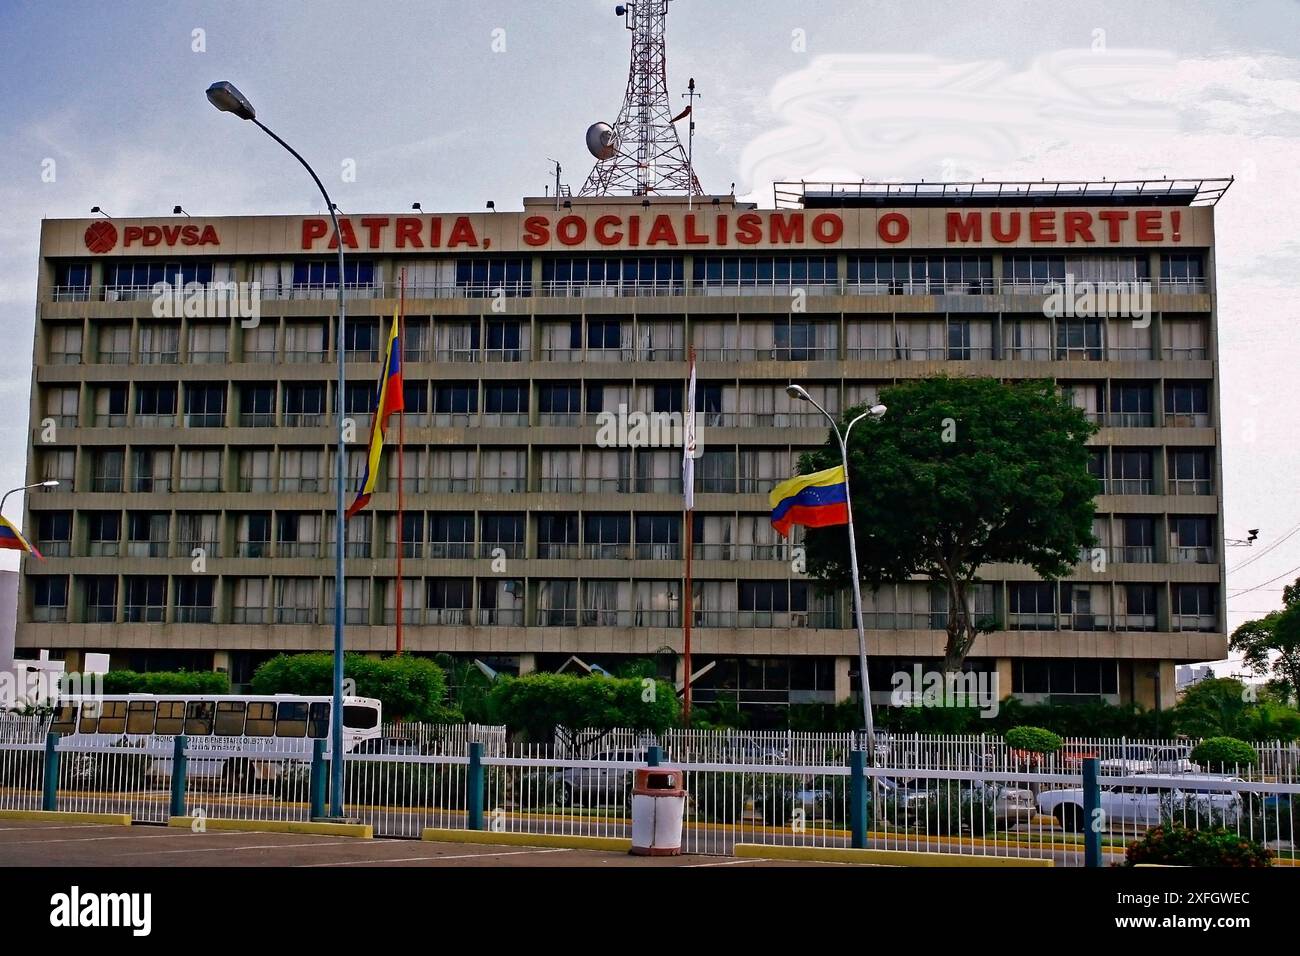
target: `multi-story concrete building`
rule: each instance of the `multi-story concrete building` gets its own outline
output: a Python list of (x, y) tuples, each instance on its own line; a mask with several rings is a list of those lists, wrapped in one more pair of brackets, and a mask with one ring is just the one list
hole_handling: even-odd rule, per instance
[[(41, 235), (28, 480), (57, 479), (60, 487), (28, 495), (26, 528), (48, 560), (24, 563), (17, 644), (68, 656), (108, 649), (115, 667), (226, 667), (238, 684), (269, 654), (332, 646), (335, 402), (357, 423), (347, 467), (354, 483), (363, 457), (382, 346), (405, 273), (404, 630), (407, 650), (476, 656), (508, 669), (556, 668), (572, 655), (612, 669), (621, 659), (681, 652), (682, 509), (680, 448), (619, 445), (601, 436), (602, 413), (682, 412), (689, 349), (696, 353), (701, 457), (696, 463), (693, 623), (696, 666), (715, 660), (695, 696), (775, 705), (846, 698), (856, 682), (856, 639), (848, 596), (822, 596), (769, 525), (766, 494), (827, 431), (819, 413), (785, 395), (794, 380), (835, 413), (874, 398), (887, 383), (939, 373), (1055, 379), (1102, 427), (1094, 441), (1101, 562), (1086, 559), (1065, 582), (1041, 583), (1023, 566), (987, 567), (977, 602), (1000, 626), (977, 643), (971, 662), (1026, 699), (1080, 695), (1171, 704), (1175, 664), (1225, 656), (1212, 205), (1224, 183), (1148, 183), (779, 187), (774, 210), (721, 197), (528, 199), (520, 213), (351, 215), (341, 222), (347, 256), (346, 391), (335, 394), (338, 267), (324, 216), (45, 221)], [(393, 431), (373, 503), (346, 527), (346, 637), (348, 648), (380, 653), (394, 646), (398, 452)], [(944, 595), (922, 580), (866, 593), (874, 690), (902, 665), (942, 654)], [(193, 296), (159, 298), (156, 282), (261, 284), (234, 317)], [(1134, 316), (1104, 316), (1082, 283), (1132, 283)], [(1052, 281), (1075, 283), (1051, 305)]]

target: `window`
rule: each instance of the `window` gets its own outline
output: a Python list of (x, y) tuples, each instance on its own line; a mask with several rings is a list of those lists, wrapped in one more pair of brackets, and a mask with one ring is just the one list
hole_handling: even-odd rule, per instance
[(100, 326), (98, 333), (98, 358), (101, 363), (110, 364), (128, 364), (131, 359), (131, 329), (129, 325), (119, 325), (115, 324)]
[(190, 701), (186, 703), (185, 736), (204, 736), (212, 734), (216, 707), (216, 702), (208, 701)]
[(1008, 585), (1009, 617), (1009, 629), (1053, 630), (1056, 626), (1055, 613), (1056, 585), (1046, 582), (1012, 582)]
[(1149, 494), (1154, 493), (1152, 474), (1152, 452), (1148, 449), (1134, 449), (1117, 447), (1112, 449), (1113, 476), (1111, 480), (1110, 493), (1118, 495)]
[(166, 605), (167, 578), (160, 576), (126, 576), (125, 581), (125, 621), (133, 622), (163, 623), (165, 615)]
[(226, 386), (222, 384), (210, 384), (206, 385), (187, 385), (185, 391), (186, 427), (220, 427), (224, 425), (226, 401)]
[(485, 384), (484, 389), (485, 424), (527, 424), (528, 408), (528, 385), (507, 385)]
[(102, 492), (121, 492), (123, 488), (123, 475), (124, 453), (121, 449), (96, 449), (92, 454), (92, 490)]
[(517, 362), (523, 359), (523, 353), (526, 349), (521, 323), (517, 320), (489, 320), (486, 325), (486, 357), (488, 361)]
[(83, 347), (83, 330), (80, 324), (76, 325), (48, 325), (48, 359), (51, 365), (68, 364), (81, 364)]
[(285, 425), (292, 427), (311, 427), (323, 425), (324, 419), (325, 386), (319, 384), (290, 384), (285, 386)]
[(306, 736), (308, 711), (308, 703), (301, 701), (282, 701), (277, 704), (276, 736), (284, 738), (301, 738)]
[(79, 390), (77, 386), (50, 386), (45, 391), (45, 412), (46, 416), (54, 419), (56, 426), (67, 428), (76, 428), (79, 423)]
[(1019, 694), (1046, 695), (1118, 695), (1118, 663), (1112, 659), (1084, 660), (1019, 658), (1014, 663), (1012, 692)]
[(177, 407), (177, 387), (176, 383), (154, 384), (142, 384), (136, 384), (135, 422), (136, 426), (174, 426)]
[(1197, 563), (1208, 564), (1214, 561), (1213, 521), (1209, 518), (1197, 516), (1170, 516), (1170, 560), (1175, 563)]
[(89, 262), (64, 262), (56, 264), (53, 294), (54, 301), (89, 301), (91, 266)]
[[(294, 263), (292, 285), (294, 290), (311, 291), (318, 291), (326, 289), (337, 289), (339, 284), (339, 264), (337, 259), (321, 260)], [(348, 259), (344, 263), (344, 289), (369, 289), (375, 284), (375, 263), (371, 260)]]
[(270, 427), (275, 425), (276, 390), (274, 385), (267, 384), (263, 385), (240, 385), (240, 416), (239, 423), (241, 427)]
[(540, 423), (544, 425), (578, 425), (581, 410), (582, 388), (580, 384), (541, 384), (538, 391)]
[(1175, 613), (1173, 623), (1173, 630), (1214, 631), (1217, 625), (1217, 605), (1215, 588), (1207, 584), (1175, 584), (1173, 590)]
[(133, 557), (164, 557), (167, 553), (169, 542), (169, 517), (166, 512), (128, 512), (127, 523), (127, 555)]
[(683, 287), (684, 261), (678, 257), (651, 257), (629, 258), (604, 257), (547, 258), (543, 262), (543, 281), (548, 294), (566, 296), (679, 294)]
[(459, 625), (468, 623), (472, 604), (472, 581), (468, 579), (456, 579), (430, 578), (425, 581), (426, 623), (433, 625), (443, 625), (450, 624)]
[(1156, 629), (1157, 601), (1157, 592), (1155, 584), (1133, 583), (1126, 583), (1119, 586), (1116, 591), (1117, 609), (1116, 627), (1121, 630), (1152, 631)]
[(36, 622), (65, 622), (67, 618), (67, 604), (68, 580), (66, 576), (35, 576), (28, 579), (32, 585), (32, 619)]
[(88, 555), (93, 556), (117, 556), (119, 552), (119, 543), (121, 535), (121, 516), (119, 512), (88, 512), (86, 515)]
[(486, 513), (481, 516), (480, 557), (487, 558), (495, 557), (494, 551), (500, 548), (506, 558), (522, 558), (524, 554), (525, 530), (525, 520), (523, 514), (496, 514)]
[(1059, 319), (1056, 324), (1056, 360), (1087, 360), (1098, 361), (1103, 358), (1103, 339), (1101, 322), (1096, 320), (1087, 320)]
[(377, 322), (364, 320), (349, 320), (344, 327), (345, 356), (350, 360), (357, 361), (379, 361), (381, 347), (379, 326)]
[(537, 626), (576, 626), (578, 618), (578, 589), (576, 580), (539, 580), (537, 584)]
[(63, 511), (59, 512), (42, 512), (35, 515), (37, 531), (37, 547), (46, 557), (61, 557), (70, 555), (71, 527), (71, 512)]
[(1175, 495), (1209, 495), (1214, 493), (1210, 451), (1194, 449), (1170, 449), (1168, 469), (1171, 493)]
[(429, 411), (429, 382), (417, 380), (404, 380), (403, 387), (403, 409), (401, 413), (406, 421), (412, 425), (423, 426), (428, 424), (427, 415)]
[(157, 702), (155, 726), (154, 733), (161, 735), (177, 735), (182, 733), (185, 708), (185, 702), (176, 700)]
[(1112, 387), (1111, 400), (1112, 411), (1108, 423), (1117, 427), (1151, 427), (1154, 423), (1153, 387), (1148, 384), (1117, 384)]
[(176, 556), (191, 559), (195, 550), (201, 550), (209, 557), (221, 557), (219, 536), (220, 516), (215, 513), (177, 513)]
[(847, 280), (858, 294), (980, 294), (993, 292), (992, 259), (987, 257), (963, 256), (919, 256), (889, 256), (849, 257)]
[[(241, 492), (265, 492), (271, 490), (271, 449), (240, 449), (239, 454), (239, 464), (238, 487)], [(282, 477), (282, 490), (297, 490), (283, 488), (284, 479)], [(282, 452), (282, 465), (284, 456), (290, 452)]]
[(276, 623), (285, 624), (315, 624), (318, 619), (317, 578), (275, 578)]
[(637, 515), (636, 520), (636, 555), (637, 559), (658, 560), (678, 559), (681, 555), (680, 541), (681, 519), (679, 515)]
[(247, 703), (246, 716), (244, 726), (244, 735), (256, 737), (270, 737), (275, 735), (275, 724), (276, 706), (275, 702), (257, 701)]
[(531, 260), (522, 258), (496, 258), (462, 259), (456, 261), (456, 287), (461, 294), (468, 297), (490, 297), (499, 289), (508, 297), (531, 295)]
[(625, 559), (629, 557), (631, 538), (631, 520), (628, 514), (587, 514), (584, 519), (583, 539), (584, 545), (584, 557), (592, 559)]
[(221, 490), (221, 451), (217, 449), (181, 449), (180, 454), (180, 471), (178, 487), (181, 492), (216, 491)]
[(434, 408), (433, 425), (438, 426), (456, 426), (465, 427), (473, 424), (472, 416), (478, 411), (478, 383), (452, 383), (444, 385), (434, 387)]
[(153, 734), (156, 708), (156, 701), (137, 701), (128, 701), (128, 711), (126, 733), (131, 734)]
[[(281, 449), (280, 454), (280, 463), (279, 486), (281, 491), (298, 492), (318, 492), (325, 488), (321, 471), (322, 456), (318, 449), (308, 449)], [(269, 458), (266, 466), (269, 477)]]
[(271, 538), (271, 517), (269, 511), (240, 515), (237, 519), (237, 557), (269, 557), (269, 545)]
[(1171, 287), (1172, 292), (1199, 292), (1204, 290), (1204, 257), (1198, 253), (1189, 254), (1161, 254), (1161, 286)]
[(102, 427), (121, 427), (125, 425), (128, 405), (128, 390), (126, 385), (108, 385), (94, 387), (95, 410), (94, 425)]
[(262, 324), (243, 331), (243, 342), (242, 353), (244, 362), (252, 362), (271, 363), (275, 361), (277, 356), (277, 327), (273, 324)]
[(836, 257), (826, 256), (790, 257), (779, 256), (765, 257), (742, 257), (698, 256), (694, 259), (693, 276), (695, 285), (705, 290), (715, 289), (719, 290), (748, 288), (765, 289), (787, 289), (800, 286), (813, 288), (829, 286), (833, 287), (838, 284), (838, 265)]
[(1116, 550), (1115, 559), (1127, 563), (1151, 563), (1155, 561), (1155, 519), (1150, 516), (1140, 516), (1126, 515), (1118, 518), (1118, 529), (1122, 539)]
[(192, 325), (189, 330), (188, 353), (188, 361), (193, 364), (213, 364), (226, 362), (228, 355), (228, 327), (224, 325)]
[(543, 559), (576, 559), (578, 555), (578, 514), (566, 514), (543, 513), (538, 515), (537, 558)]
[(160, 262), (156, 260), (135, 262), (127, 261), (106, 264), (104, 270), (104, 284), (109, 293), (104, 297), (108, 302), (123, 298), (153, 297), (155, 284), (166, 282), (174, 286), (194, 283), (211, 284), (213, 276), (213, 263), (193, 260), (182, 262)]
[(166, 492), (171, 490), (172, 458), (172, 449), (133, 449), (132, 454), (132, 478), (131, 491), (136, 492)]
[(180, 326), (154, 323), (141, 323), (139, 330), (139, 360), (141, 364), (176, 364), (179, 359), (179, 346)]
[(277, 557), (317, 557), (319, 550), (321, 515), (314, 513), (276, 512), (277, 535)]
[(1210, 424), (1208, 387), (1204, 383), (1188, 382), (1167, 382), (1165, 388), (1165, 423), (1172, 426), (1205, 427)]
[(429, 549), (428, 557), (436, 559), (460, 559), (473, 557), (474, 519), (473, 514), (446, 514), (432, 513), (428, 521)]
[(239, 736), (244, 734), (246, 712), (249, 705), (247, 701), (219, 701), (216, 708), (214, 733), (219, 736)]
[(239, 578), (234, 581), (232, 608), (232, 623), (269, 623), (267, 613), (270, 606), (270, 588), (268, 580), (264, 578)]
[(327, 350), (325, 340), (326, 329), (323, 323), (299, 323), (286, 324), (285, 349), (285, 358), (288, 363), (319, 362), (323, 361)]

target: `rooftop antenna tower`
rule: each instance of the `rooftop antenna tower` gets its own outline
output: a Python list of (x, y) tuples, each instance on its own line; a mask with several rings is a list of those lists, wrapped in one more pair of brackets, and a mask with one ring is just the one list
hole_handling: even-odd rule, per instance
[(675, 117), (671, 111), (666, 79), (665, 29), (669, 0), (638, 0), (614, 8), (633, 35), (628, 82), (623, 104), (614, 126), (604, 123), (593, 124), (586, 133), (587, 146), (597, 161), (581, 190), (580, 196), (685, 194), (691, 196), (704, 194), (676, 131), (675, 122), (691, 114), (690, 106)]

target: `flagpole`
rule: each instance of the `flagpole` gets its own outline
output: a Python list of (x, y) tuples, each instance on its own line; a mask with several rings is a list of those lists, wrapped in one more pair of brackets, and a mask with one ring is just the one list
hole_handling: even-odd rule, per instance
[[(404, 547), (403, 504), (404, 472), (404, 424), (405, 412), (403, 403), (403, 409), (399, 414), (398, 439), (398, 474), (397, 507), (396, 601), (397, 605), (396, 630), (396, 655), (400, 656), (403, 652), (403, 620), (404, 616), (402, 562)], [(405, 267), (400, 272), (399, 306), (398, 315), (398, 347), (401, 348), (404, 341), (404, 315)]]
[[(684, 592), (682, 601), (684, 636), (683, 653), (685, 674), (683, 704), (683, 725), (689, 727), (691, 718), (692, 686), (692, 645), (693, 591), (692, 571), (693, 545), (693, 488), (684, 488), (684, 519), (685, 563)], [(690, 369), (688, 383), (687, 407), (683, 415), (691, 417), (690, 435), (693, 441), (695, 436), (694, 407), (694, 390), (692, 386), (695, 374), (695, 351), (693, 347), (689, 351)], [(694, 447), (684, 447), (684, 455), (691, 456), (694, 452)], [(689, 478), (693, 482), (694, 473), (692, 466)]]

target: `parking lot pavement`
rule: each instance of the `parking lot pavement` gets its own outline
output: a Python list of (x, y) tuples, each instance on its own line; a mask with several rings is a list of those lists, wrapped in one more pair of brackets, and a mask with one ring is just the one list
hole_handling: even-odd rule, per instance
[(415, 866), (594, 867), (617, 866), (668, 867), (742, 867), (835, 865), (711, 856), (634, 857), (627, 854), (581, 849), (506, 847), (384, 839), (366, 840), (284, 833), (221, 831), (194, 833), (183, 829), (149, 826), (123, 827), (0, 820), (0, 866), (130, 867), (135, 866), (265, 866), (282, 867)]

